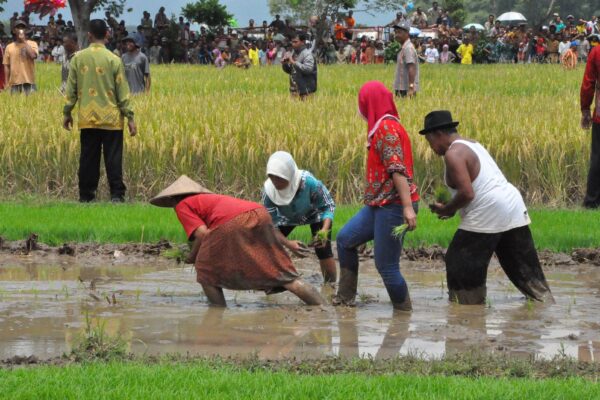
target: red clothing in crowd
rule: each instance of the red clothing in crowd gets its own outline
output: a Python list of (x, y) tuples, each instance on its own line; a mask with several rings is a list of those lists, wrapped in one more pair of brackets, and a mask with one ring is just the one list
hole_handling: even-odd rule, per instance
[(183, 226), (188, 238), (201, 226), (206, 226), (212, 230), (219, 226), (224, 224), (242, 214), (263, 207), (260, 204), (243, 200), (228, 196), (213, 194), (201, 194), (192, 196), (186, 198), (177, 205), (175, 209), (178, 218)]
[(359, 110), (361, 114), (368, 122), (368, 134), (367, 139), (369, 150), (367, 164), (367, 185), (364, 197), (365, 204), (371, 206), (382, 206), (388, 204), (402, 204), (393, 182), (392, 175), (397, 172), (407, 177), (410, 189), (411, 199), (414, 203), (419, 200), (417, 188), (413, 181), (413, 161), (411, 144), (408, 134), (399, 121), (399, 117), (392, 93), (381, 82), (372, 81), (365, 84), (359, 94)]
[(592, 50), (589, 55), (580, 93), (581, 110), (590, 110), (595, 96), (596, 98), (596, 103), (595, 110), (593, 113), (594, 123), (600, 123), (600, 46), (596, 46)]

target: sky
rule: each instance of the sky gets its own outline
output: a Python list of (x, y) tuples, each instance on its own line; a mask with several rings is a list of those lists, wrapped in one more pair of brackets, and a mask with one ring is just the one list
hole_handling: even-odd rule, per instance
[[(268, 4), (268, 0), (221, 0), (221, 3), (227, 6), (229, 12), (235, 16), (240, 26), (246, 26), (249, 19), (253, 18), (258, 26), (264, 20), (270, 21), (273, 19), (269, 12)], [(132, 13), (126, 13), (119, 19), (124, 19), (128, 26), (139, 24), (143, 11), (146, 10), (150, 12), (153, 18), (160, 6), (164, 6), (169, 16), (173, 13), (179, 15), (181, 8), (193, 0), (127, 0), (127, 8), (133, 8)], [(364, 13), (355, 15), (357, 23), (376, 26), (386, 24), (394, 19), (394, 12), (371, 16)], [(5, 10), (0, 16), (0, 20), (8, 20), (14, 11), (22, 11), (23, 0), (9, 0), (3, 6)], [(67, 20), (71, 20), (69, 11), (65, 8), (63, 15)], [(100, 18), (104, 15), (100, 13)], [(37, 20), (37, 16), (33, 21)]]

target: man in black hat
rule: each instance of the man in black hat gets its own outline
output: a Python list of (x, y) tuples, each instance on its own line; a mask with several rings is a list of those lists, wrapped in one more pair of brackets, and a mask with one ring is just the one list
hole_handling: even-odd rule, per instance
[(26, 33), (27, 25), (23, 20), (16, 20), (13, 29), (14, 42), (8, 45), (5, 50), (3, 58), (3, 63), (6, 82), (12, 93), (22, 93), (29, 94), (36, 91), (35, 78), (35, 61), (38, 56), (38, 46), (36, 42), (27, 39)]
[(417, 52), (410, 39), (410, 30), (411, 26), (409, 20), (403, 20), (393, 26), (396, 40), (401, 44), (401, 49), (397, 58), (397, 67), (395, 77), (394, 85), (393, 85), (396, 96), (413, 98), (419, 90), (419, 60)]
[(121, 57), (125, 67), (125, 72), (130, 89), (131, 94), (138, 94), (150, 91), (151, 82), (149, 61), (145, 54), (140, 51), (140, 46), (133, 36), (128, 36), (122, 41), (125, 46), (126, 51)]
[(461, 223), (449, 247), (445, 257), (450, 300), (463, 304), (484, 304), (487, 296), (486, 283), (487, 269), (492, 256), (496, 254), (501, 266), (511, 281), (527, 298), (540, 301), (552, 297), (542, 269), (529, 227), (531, 222), (520, 192), (508, 182), (490, 155), (480, 143), (460, 137), (457, 130), (458, 122), (453, 121), (450, 111), (434, 111), (425, 117), (425, 127), (420, 133), (424, 135), (435, 153), (443, 157), (446, 167), (445, 182), (453, 196), (447, 203), (437, 199), (429, 208), (442, 219), (451, 218), (460, 210)]

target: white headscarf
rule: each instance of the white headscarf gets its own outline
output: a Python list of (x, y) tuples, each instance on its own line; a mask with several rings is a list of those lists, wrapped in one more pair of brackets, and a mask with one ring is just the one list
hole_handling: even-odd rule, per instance
[(264, 189), (266, 194), (275, 205), (282, 206), (286, 206), (290, 204), (295, 196), (300, 185), (302, 178), (303, 171), (298, 169), (293, 157), (288, 153), (283, 151), (279, 151), (272, 154), (267, 165), (267, 175), (273, 175), (286, 180), (290, 183), (284, 190), (277, 190), (270, 179), (267, 179), (264, 184)]

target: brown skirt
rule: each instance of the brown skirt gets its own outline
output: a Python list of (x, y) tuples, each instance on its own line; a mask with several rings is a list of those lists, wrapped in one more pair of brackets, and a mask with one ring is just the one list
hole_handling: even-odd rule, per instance
[(293, 281), (300, 276), (287, 253), (276, 238), (270, 215), (263, 207), (242, 214), (211, 231), (203, 240), (196, 259), (195, 265), (198, 283), (234, 290), (264, 290), (269, 292)]

